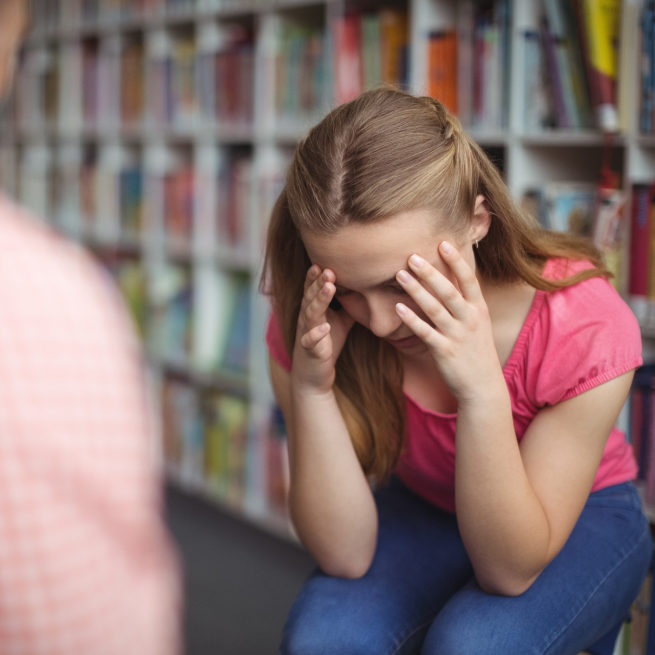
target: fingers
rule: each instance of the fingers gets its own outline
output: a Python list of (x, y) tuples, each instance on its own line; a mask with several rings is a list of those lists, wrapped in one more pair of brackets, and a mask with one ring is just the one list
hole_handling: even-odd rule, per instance
[(318, 266), (312, 266), (308, 271), (305, 282), (305, 289), (301, 305), (301, 314), (303, 314), (309, 319), (313, 325), (324, 316), (326, 310), (336, 291), (334, 283), (335, 277), (333, 272), (328, 269), (321, 271)]
[(438, 351), (445, 337), (432, 326), (422, 319), (411, 309), (403, 303), (397, 303), (395, 307), (397, 313), (402, 320), (412, 331), (419, 338), (427, 345)]
[(465, 317), (467, 309), (467, 303), (453, 283), (434, 267), (417, 255), (412, 255), (408, 261), (410, 269), (413, 275), (406, 271), (399, 271), (395, 277), (404, 290), (439, 329), (446, 330), (453, 325), (455, 318), (460, 320)]
[(478, 280), (473, 270), (457, 250), (448, 241), (442, 241), (439, 246), (439, 253), (453, 272), (462, 295), (465, 299), (476, 303), (482, 299), (482, 294)]

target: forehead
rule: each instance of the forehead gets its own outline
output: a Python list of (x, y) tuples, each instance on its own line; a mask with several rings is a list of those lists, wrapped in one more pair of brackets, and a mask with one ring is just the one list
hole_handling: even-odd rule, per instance
[(418, 210), (403, 213), (370, 224), (350, 223), (333, 234), (310, 232), (301, 234), (311, 262), (323, 268), (333, 269), (337, 279), (337, 284), (353, 289), (368, 288), (393, 277), (399, 269), (406, 267), (409, 254), (418, 253), (433, 263), (437, 255), (437, 244), (448, 235), (440, 234), (439, 221), (431, 211)]

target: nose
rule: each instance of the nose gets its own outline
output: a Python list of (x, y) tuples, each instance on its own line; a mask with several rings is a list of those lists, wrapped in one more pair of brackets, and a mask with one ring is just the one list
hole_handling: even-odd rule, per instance
[(396, 312), (394, 303), (386, 301), (372, 299), (369, 302), (369, 330), (379, 338), (384, 338), (388, 337), (398, 330), (401, 324), (401, 321)]

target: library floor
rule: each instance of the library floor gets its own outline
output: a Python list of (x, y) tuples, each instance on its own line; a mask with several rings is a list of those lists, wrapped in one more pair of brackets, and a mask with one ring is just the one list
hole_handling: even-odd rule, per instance
[(168, 524), (181, 556), (184, 569), (186, 601), (185, 614), (185, 629), (186, 655), (273, 655), (277, 653), (281, 629), (290, 606), (303, 581), (314, 565), (310, 557), (297, 546), (270, 535), (225, 514), (209, 503), (169, 487), (166, 494)]

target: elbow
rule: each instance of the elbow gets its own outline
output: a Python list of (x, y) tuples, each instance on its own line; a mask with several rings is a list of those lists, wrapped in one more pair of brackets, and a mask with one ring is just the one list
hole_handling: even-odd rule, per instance
[(538, 577), (539, 573), (528, 577), (509, 574), (502, 576), (491, 576), (485, 577), (481, 576), (477, 576), (478, 585), (486, 594), (509, 597), (516, 597), (521, 595), (529, 589)]
[(319, 568), (327, 575), (334, 577), (349, 579), (358, 579), (364, 577), (370, 568), (373, 560), (373, 554), (361, 553), (361, 554), (338, 558), (334, 557), (323, 558), (323, 561), (318, 561)]

